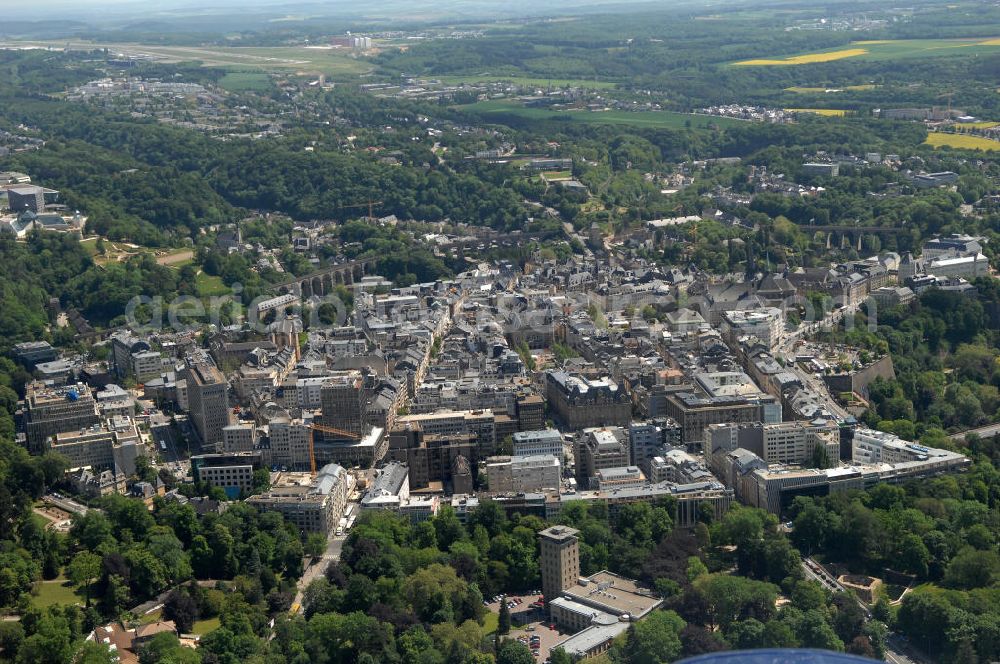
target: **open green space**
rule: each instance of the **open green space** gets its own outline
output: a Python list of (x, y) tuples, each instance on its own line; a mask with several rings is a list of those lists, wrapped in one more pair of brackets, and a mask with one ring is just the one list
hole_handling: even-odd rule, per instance
[(483, 632), (488, 635), (496, 632), (499, 624), (499, 615), (492, 611), (487, 611), (484, 616), (483, 623)]
[(516, 85), (546, 88), (551, 87), (555, 88), (574, 87), (597, 89), (607, 89), (614, 88), (617, 84), (613, 82), (581, 79), (554, 79), (496, 75), (472, 75), (470, 76), (446, 76), (438, 77), (442, 82), (451, 84), (508, 82)]
[(199, 635), (203, 635), (214, 630), (219, 628), (220, 624), (220, 619), (217, 617), (205, 620), (199, 620), (195, 622), (192, 628), (192, 633)]
[(272, 87), (270, 76), (264, 72), (242, 71), (232, 71), (225, 74), (219, 81), (219, 85), (223, 88), (231, 92), (254, 91), (266, 91)]
[(264, 71), (291, 73), (300, 72), (319, 72), (329, 75), (365, 73), (373, 68), (370, 64), (347, 54), (330, 49), (301, 46), (263, 47), (195, 46), (175, 46), (87, 41), (18, 41), (0, 41), (0, 46), (23, 47), (33, 46), (56, 49), (87, 50), (102, 48), (128, 56), (148, 58), (161, 62), (200, 61), (204, 66), (222, 67), (240, 72), (249, 69), (257, 73)]
[(229, 288), (225, 285), (220, 277), (207, 274), (203, 272), (199, 272), (196, 277), (195, 284), (197, 292), (200, 297), (220, 296), (229, 292)]
[(972, 39), (924, 39), (856, 41), (844, 46), (805, 53), (743, 60), (731, 64), (739, 66), (790, 66), (828, 62), (850, 58), (874, 61), (886, 61), (899, 59), (953, 56), (988, 55), (1000, 52), (1000, 39), (970, 38)]
[(457, 107), (459, 109), (485, 115), (509, 115), (541, 121), (571, 121), (604, 124), (674, 128), (684, 128), (688, 126), (702, 128), (710, 126), (736, 126), (744, 121), (731, 118), (666, 111), (643, 111), (639, 112), (619, 111), (594, 111), (574, 110), (560, 111), (541, 108), (528, 108), (515, 101), (507, 100), (490, 100)]
[(84, 600), (81, 594), (77, 594), (77, 588), (63, 577), (48, 581), (41, 581), (38, 585), (38, 594), (32, 598), (34, 606), (41, 609), (58, 604), (68, 605), (73, 604), (83, 604)]

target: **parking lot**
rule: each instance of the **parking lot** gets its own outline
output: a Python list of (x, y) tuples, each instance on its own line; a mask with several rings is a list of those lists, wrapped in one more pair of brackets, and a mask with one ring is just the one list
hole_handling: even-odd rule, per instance
[[(548, 627), (548, 623), (534, 622), (526, 625), (522, 628), (512, 628), (510, 637), (520, 640), (531, 647), (533, 653), (537, 651), (536, 662), (543, 662), (548, 659), (550, 649), (565, 639), (568, 636)], [(532, 637), (537, 637), (536, 641), (532, 642)]]
[[(542, 595), (535, 593), (523, 595), (510, 595), (505, 600), (514, 605), (510, 607), (512, 628), (508, 636), (523, 642), (535, 653), (536, 662), (543, 662), (548, 659), (550, 649), (568, 636), (550, 628), (548, 617), (543, 608), (539, 607)], [(500, 608), (500, 602), (491, 597), (487, 602), (487, 608), (491, 611), (498, 613)]]

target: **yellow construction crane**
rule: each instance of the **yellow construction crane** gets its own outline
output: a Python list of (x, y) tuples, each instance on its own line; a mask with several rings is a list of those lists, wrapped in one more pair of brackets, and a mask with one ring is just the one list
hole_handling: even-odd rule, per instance
[(374, 214), (373, 214), (375, 206), (380, 206), (384, 204), (384, 201), (377, 201), (370, 199), (365, 203), (346, 205), (340, 205), (338, 209), (368, 208), (368, 220), (374, 220)]
[(946, 98), (948, 99), (948, 108), (949, 120), (951, 115), (952, 109), (952, 100), (955, 93), (953, 90), (948, 92), (940, 95), (936, 97), (937, 99)]
[(316, 431), (333, 434), (341, 437), (353, 440), (360, 440), (362, 436), (353, 432), (313, 422), (308, 426), (310, 427), (309, 442), (309, 449), (310, 471), (314, 477), (317, 473), (315, 453), (314, 434)]

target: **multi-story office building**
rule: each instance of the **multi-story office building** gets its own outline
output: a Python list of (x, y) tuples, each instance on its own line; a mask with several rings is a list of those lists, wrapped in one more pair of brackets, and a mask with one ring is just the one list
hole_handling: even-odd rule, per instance
[(626, 466), (630, 464), (626, 431), (618, 427), (585, 429), (578, 438), (575, 454), (575, 462), (576, 480), (580, 486), (587, 487), (597, 471), (606, 468), (613, 468)]
[(161, 375), (163, 368), (163, 360), (161, 354), (156, 351), (149, 350), (131, 355), (131, 374), (137, 382), (143, 383), (147, 380), (156, 378)]
[(514, 456), (527, 456), (544, 454), (556, 456), (560, 463), (564, 463), (564, 451), (562, 434), (557, 429), (545, 429), (516, 432), (512, 437)]
[(778, 345), (783, 337), (784, 329), (784, 316), (781, 310), (775, 307), (766, 307), (755, 309), (737, 309), (724, 312), (722, 316), (721, 330), (724, 335), (732, 341), (745, 336), (755, 336), (771, 350)]
[(335, 529), (344, 512), (351, 489), (352, 479), (343, 467), (336, 464), (328, 464), (322, 468), (315, 477), (308, 473), (279, 473), (268, 492), (250, 497), (246, 502), (262, 511), (277, 511), (302, 531), (328, 534)]
[(451, 486), (453, 479), (453, 470), (457, 467), (470, 469), (478, 465), (479, 459), (477, 442), (470, 433), (458, 433), (446, 435), (425, 434), (419, 422), (411, 422), (404, 426), (398, 426), (390, 432), (387, 456), (390, 460), (406, 464), (409, 469), (411, 487), (416, 489), (427, 487), (433, 482), (440, 482)]
[(865, 428), (859, 428), (851, 431), (852, 458), (855, 462), (872, 464), (883, 463), (897, 463), (927, 461), (933, 453), (939, 450), (902, 439), (894, 434)]
[(573, 375), (560, 371), (547, 373), (546, 394), (551, 411), (568, 429), (573, 430), (604, 426), (627, 426), (631, 418), (632, 403), (623, 387), (608, 377), (596, 380)]
[(640, 487), (647, 484), (647, 478), (640, 468), (636, 466), (626, 466), (624, 467), (606, 468), (597, 470), (592, 481), (593, 489), (600, 491), (607, 491), (615, 489)]
[(564, 630), (574, 633), (557, 645), (575, 661), (592, 658), (607, 651), (616, 637), (626, 632), (630, 624), (641, 619), (662, 604), (662, 598), (632, 580), (603, 570), (587, 578), (581, 578), (558, 597), (551, 600), (549, 605), (551, 618)]
[(840, 458), (839, 430), (835, 424), (825, 420), (814, 423), (798, 421), (769, 424), (756, 423), (744, 424), (711, 424), (705, 431), (704, 456), (717, 472), (721, 455), (738, 448), (749, 450), (770, 464), (807, 464), (817, 458), (816, 447), (822, 448), (827, 464), (837, 465)]
[(561, 466), (558, 458), (549, 454), (505, 457), (492, 457), (487, 460), (487, 474), (490, 492), (503, 493), (534, 492), (546, 489), (558, 489), (561, 481)]
[(516, 412), (518, 423), (519, 431), (535, 431), (539, 430), (544, 426), (545, 420), (545, 401), (540, 395), (534, 394), (530, 394), (518, 398), (516, 402)]
[[(41, 454), (47, 439), (57, 433), (77, 431), (99, 424), (100, 420), (97, 404), (89, 387), (83, 384), (57, 387), (52, 387), (40, 382), (31, 382), (26, 388), (23, 412), (28, 450), (33, 454)], [(79, 466), (89, 464), (73, 464)]]
[(701, 445), (704, 438), (704, 430), (712, 424), (725, 423), (752, 423), (764, 421), (763, 415), (764, 405), (761, 400), (753, 400), (742, 397), (719, 397), (699, 396), (688, 390), (687, 392), (668, 392), (663, 395), (666, 414), (678, 422), (681, 428), (682, 442), (690, 448)]
[(311, 430), (308, 424), (297, 418), (291, 418), (284, 416), (279, 416), (271, 419), (268, 423), (267, 428), (268, 432), (270, 464), (298, 471), (308, 470), (310, 466), (310, 460), (309, 449)]
[(229, 424), (228, 385), (224, 375), (211, 361), (206, 354), (187, 358), (186, 381), (190, 418), (204, 446), (213, 446), (223, 442), (223, 428)]
[(110, 357), (113, 371), (118, 378), (122, 378), (134, 375), (133, 356), (152, 351), (147, 341), (138, 338), (125, 330), (112, 335), (110, 341)]
[(491, 410), (453, 411), (402, 416), (397, 418), (395, 424), (396, 428), (419, 427), (425, 436), (430, 435), (452, 436), (458, 434), (467, 434), (476, 441), (478, 458), (482, 459), (494, 454), (496, 449), (496, 423), (494, 414)]
[(245, 452), (251, 452), (257, 448), (257, 430), (256, 425), (252, 422), (239, 422), (223, 427), (222, 431), (223, 437), (223, 443), (222, 447), (223, 451), (230, 453)]
[(366, 425), (367, 411), (377, 390), (378, 382), (377, 377), (372, 372), (352, 371), (338, 372), (326, 378), (320, 389), (322, 413), (320, 421), (323, 425), (346, 431), (358, 436), (368, 433)]
[(640, 422), (635, 422), (629, 425), (628, 434), (631, 463), (641, 469), (648, 477), (650, 474), (650, 463), (652, 458), (660, 454), (665, 447), (680, 444), (680, 428), (671, 420), (663, 418), (656, 421)]
[(46, 203), (55, 201), (58, 196), (58, 192), (35, 185), (27, 184), (7, 187), (8, 206), (13, 212), (18, 213), (28, 211), (38, 214), (44, 212)]
[(232, 500), (252, 491), (253, 487), (254, 472), (262, 467), (262, 461), (260, 452), (237, 452), (233, 453), (198, 455), (191, 457), (191, 464), (192, 476), (195, 482), (203, 482), (213, 486), (222, 488)]
[(18, 361), (30, 366), (56, 360), (58, 354), (55, 348), (47, 341), (33, 341), (29, 342), (22, 342), (14, 345), (14, 355)]
[(712, 480), (713, 476), (703, 462), (680, 448), (669, 449), (660, 456), (654, 457), (650, 463), (650, 481), (654, 483), (667, 482), (682, 484), (702, 482)]
[(70, 468), (89, 466), (95, 470), (109, 469), (129, 475), (135, 474), (137, 456), (143, 455), (144, 451), (140, 438), (131, 419), (127, 418), (111, 418), (117, 422), (110, 422), (106, 425), (96, 425), (75, 431), (56, 433), (49, 439), (47, 450), (68, 458)]

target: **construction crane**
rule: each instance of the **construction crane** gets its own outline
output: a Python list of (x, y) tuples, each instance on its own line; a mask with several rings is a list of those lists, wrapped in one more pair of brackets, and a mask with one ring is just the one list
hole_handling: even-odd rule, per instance
[(368, 220), (374, 220), (374, 209), (376, 205), (383, 205), (385, 201), (377, 201), (370, 199), (365, 203), (346, 205), (340, 205), (338, 209), (368, 208)]
[(936, 99), (947, 98), (948, 100), (948, 112), (949, 118), (951, 117), (952, 107), (952, 100), (955, 93), (953, 90), (948, 92), (937, 96)]
[(310, 472), (314, 477), (317, 473), (315, 451), (314, 435), (316, 431), (337, 435), (342, 438), (353, 440), (360, 440), (363, 436), (353, 432), (313, 422), (309, 424), (310, 431), (309, 436), (309, 450)]

